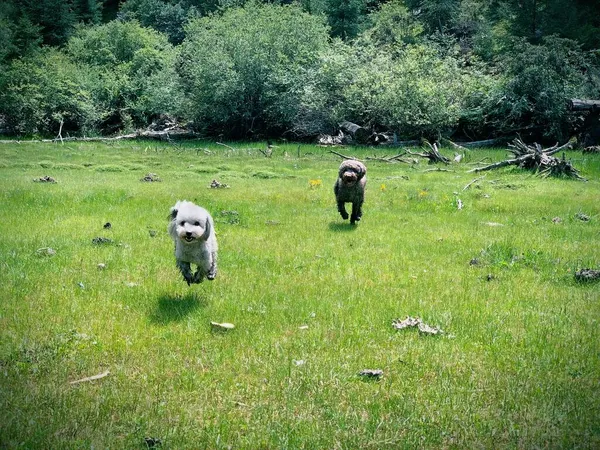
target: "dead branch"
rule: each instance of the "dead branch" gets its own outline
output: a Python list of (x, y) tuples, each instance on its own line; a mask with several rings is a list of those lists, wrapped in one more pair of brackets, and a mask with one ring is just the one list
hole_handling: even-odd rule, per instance
[(259, 150), (265, 157), (270, 158), (272, 155), (273, 151), (273, 147), (269, 142), (265, 150), (259, 148)]
[(219, 142), (215, 142), (215, 144), (223, 146), (233, 151), (236, 151), (236, 149), (226, 144), (221, 143)]
[(111, 371), (106, 371), (97, 375), (86, 377), (82, 379), (76, 380), (70, 382), (71, 385), (80, 383), (85, 382), (97, 380), (105, 377), (109, 375)]
[(463, 189), (463, 191), (467, 190), (471, 185), (484, 178), (485, 178), (486, 175), (484, 175), (480, 177), (474, 179), (466, 185)]
[(581, 180), (585, 180), (571, 164), (566, 158), (564, 152), (562, 159), (557, 158), (552, 155), (571, 146), (570, 142), (560, 146), (557, 144), (547, 149), (543, 149), (540, 144), (527, 145), (521, 139), (517, 138), (509, 146), (509, 151), (516, 157), (485, 166), (472, 169), (467, 173), (485, 171), (513, 165), (532, 171), (544, 177), (551, 176), (564, 176)]
[(57, 137), (54, 139), (56, 140), (59, 138), (61, 142), (61, 143), (65, 143), (64, 142), (62, 135), (62, 130), (64, 123), (64, 119), (61, 119), (58, 133)]
[(416, 152), (412, 152), (409, 150), (406, 151), (411, 155), (423, 157), (428, 159), (430, 164), (441, 162), (445, 164), (449, 164), (450, 160), (441, 154), (439, 151), (436, 143), (432, 144), (425, 140), (424, 143), (429, 147), (428, 151), (426, 148), (423, 153)]
[(404, 163), (411, 164), (411, 162), (401, 158), (407, 153), (403, 152), (399, 154), (394, 156), (388, 157), (367, 157), (364, 159), (368, 160), (384, 162), (389, 163), (393, 163), (400, 162)]
[(330, 150), (329, 152), (334, 154), (346, 160), (354, 160), (363, 162), (363, 161), (357, 158), (349, 156), (344, 155), (340, 153)]
[(440, 168), (433, 168), (431, 169), (427, 169), (422, 171), (422, 173), (433, 172), (455, 172), (452, 170)]
[(448, 143), (455, 149), (463, 151), (469, 151), (467, 148), (454, 142), (446, 138), (441, 138), (441, 141), (445, 143)]

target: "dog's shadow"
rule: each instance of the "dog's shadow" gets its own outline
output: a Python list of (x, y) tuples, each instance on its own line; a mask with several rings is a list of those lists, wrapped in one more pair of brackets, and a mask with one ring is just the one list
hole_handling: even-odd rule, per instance
[(163, 294), (158, 298), (158, 302), (155, 309), (150, 315), (150, 321), (155, 324), (164, 325), (182, 320), (187, 316), (199, 308), (205, 307), (207, 303), (206, 297), (193, 292), (181, 295)]
[(341, 222), (331, 222), (330, 221), (329, 226), (330, 231), (337, 232), (351, 232), (356, 230), (358, 225), (354, 224), (354, 225), (347, 222), (339, 223)]

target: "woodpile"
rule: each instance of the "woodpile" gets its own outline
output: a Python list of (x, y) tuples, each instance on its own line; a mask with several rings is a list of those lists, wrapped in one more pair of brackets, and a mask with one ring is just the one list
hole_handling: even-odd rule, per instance
[(561, 146), (557, 144), (550, 148), (544, 149), (538, 144), (526, 145), (522, 140), (517, 138), (509, 146), (509, 150), (514, 157), (500, 162), (473, 169), (468, 172), (478, 172), (490, 170), (508, 166), (515, 165), (521, 168), (532, 171), (544, 177), (551, 176), (573, 178), (586, 181), (580, 176), (578, 170), (574, 168), (570, 162), (565, 159), (564, 152), (562, 158), (558, 158), (552, 155), (571, 147), (571, 142), (567, 143)]
[(361, 145), (384, 145), (392, 143), (394, 139), (393, 133), (380, 133), (369, 130), (369, 129), (348, 121), (344, 121), (339, 124), (338, 135), (329, 135), (323, 134), (318, 137), (318, 144), (324, 146), (348, 145), (352, 145), (356, 144)]

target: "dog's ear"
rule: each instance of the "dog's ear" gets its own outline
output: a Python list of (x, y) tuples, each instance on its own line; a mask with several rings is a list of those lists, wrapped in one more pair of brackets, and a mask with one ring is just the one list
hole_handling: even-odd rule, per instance
[(358, 180), (362, 179), (366, 174), (366, 169), (364, 167), (360, 167), (357, 172)]
[(202, 240), (206, 241), (209, 237), (211, 232), (211, 228), (212, 228), (211, 222), (209, 218), (207, 218), (205, 224), (205, 230), (202, 236)]
[(172, 221), (173, 220), (177, 217), (178, 211), (179, 210), (175, 207), (172, 207), (169, 214), (168, 219)]

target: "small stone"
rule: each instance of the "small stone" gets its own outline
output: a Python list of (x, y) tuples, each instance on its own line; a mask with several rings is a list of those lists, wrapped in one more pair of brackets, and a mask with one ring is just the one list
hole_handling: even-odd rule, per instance
[(436, 327), (429, 326), (429, 325), (422, 322), (418, 324), (418, 329), (420, 333), (430, 335), (435, 335), (443, 333), (444, 332), (440, 329)]
[(144, 177), (140, 179), (140, 181), (147, 182), (161, 182), (162, 180), (157, 174), (153, 173), (149, 173), (144, 176)]
[(380, 379), (383, 375), (383, 370), (379, 369), (366, 369), (359, 372), (359, 375), (367, 378), (374, 379)]
[(229, 188), (230, 186), (228, 184), (222, 183), (215, 179), (213, 179), (209, 186), (209, 187), (214, 189), (225, 188)]
[(144, 437), (144, 442), (147, 448), (150, 449), (156, 448), (162, 446), (162, 442), (161, 439), (153, 437)]
[(45, 257), (54, 256), (56, 253), (57, 252), (53, 249), (49, 247), (45, 247), (47, 248), (41, 248), (37, 250), (36, 251), (36, 255), (41, 257)]
[(102, 263), (99, 263), (97, 266), (98, 270), (102, 270), (106, 269), (106, 264)]
[(53, 177), (47, 176), (43, 176), (32, 180), (35, 182), (52, 183), (56, 183), (56, 181)]
[(92, 243), (96, 245), (101, 245), (112, 244), (113, 242), (111, 239), (103, 237), (97, 237), (92, 239)]
[(407, 315), (406, 319), (402, 320), (398, 319), (393, 320), (392, 324), (396, 329), (401, 330), (409, 327), (413, 327), (418, 325), (421, 321), (421, 319), (417, 318), (413, 318)]
[(574, 275), (576, 280), (580, 282), (588, 282), (600, 280), (600, 270), (588, 269), (582, 269), (577, 271)]

